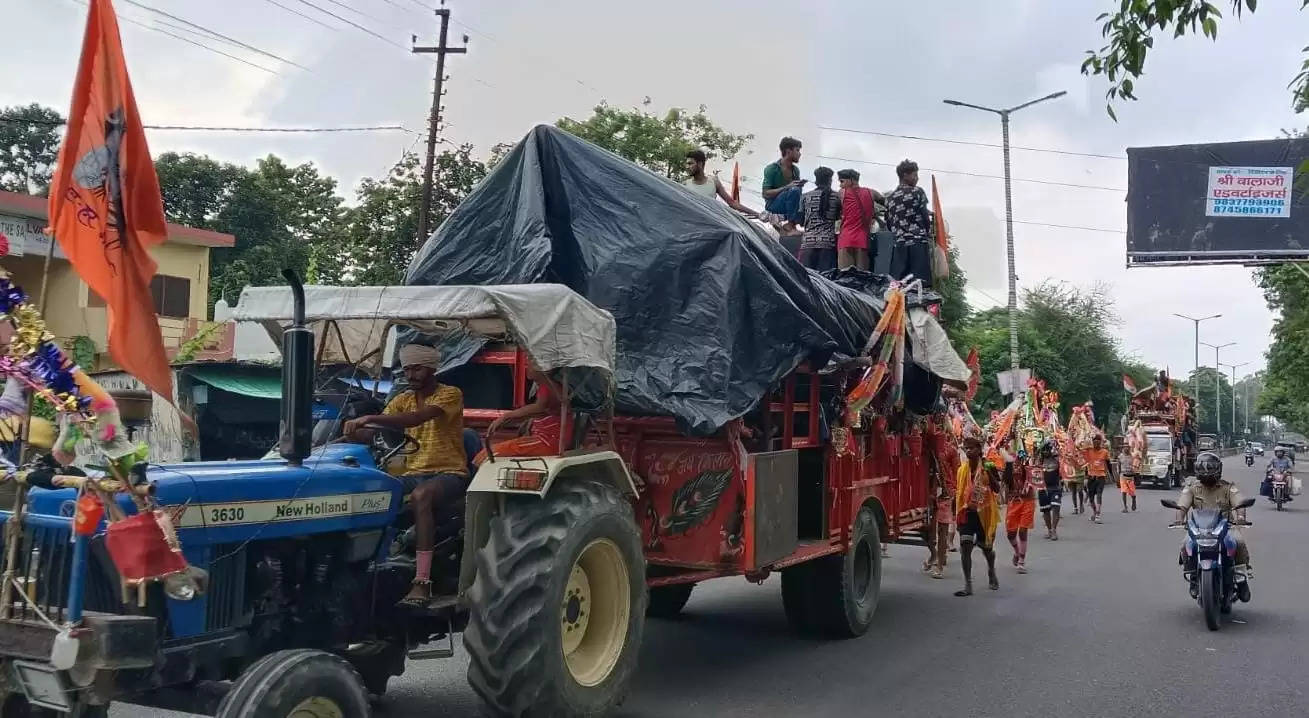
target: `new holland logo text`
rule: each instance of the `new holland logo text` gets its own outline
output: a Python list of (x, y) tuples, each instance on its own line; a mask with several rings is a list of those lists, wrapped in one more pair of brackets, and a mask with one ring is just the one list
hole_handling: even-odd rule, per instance
[(194, 504), (185, 507), (177, 525), (181, 528), (194, 528), (348, 517), (388, 512), (392, 504), (392, 494), (388, 490), (366, 493), (258, 501)]

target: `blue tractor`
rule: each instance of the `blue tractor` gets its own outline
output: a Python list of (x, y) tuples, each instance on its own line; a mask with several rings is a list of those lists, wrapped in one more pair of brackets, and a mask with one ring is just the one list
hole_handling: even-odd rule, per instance
[[(459, 631), (471, 656), (469, 681), (495, 716), (592, 716), (605, 714), (623, 698), (635, 666), (647, 598), (640, 534), (631, 506), (635, 488), (626, 465), (614, 450), (561, 446), (554, 456), (488, 460), (475, 471), (465, 498), (438, 511), (432, 602), (418, 611), (395, 608), (414, 578), (411, 510), (386, 465), (415, 447), (403, 434), (379, 430), (371, 447), (332, 440), (332, 426), (316, 432), (310, 418), (315, 362), (335, 357), (370, 372), (379, 369), (398, 328), (462, 340), (464, 394), (494, 393), (521, 379), (528, 361), (577, 389), (564, 399), (564, 410), (581, 420), (611, 401), (614, 319), (562, 286), (476, 287), (304, 287), (288, 272), (289, 287), (247, 289), (236, 310), (237, 320), (259, 321), (283, 342), (282, 434), (276, 453), (263, 460), (138, 466), (129, 480), (55, 475), (41, 489), (27, 484), (35, 472), (9, 471), (19, 494), (12, 511), (1, 511), (4, 583), (0, 598), (0, 716), (104, 716), (115, 701), (235, 718), (351, 718), (370, 715), (370, 703), (410, 660), (449, 657)], [(124, 585), (105, 547), (103, 534), (75, 536), (72, 519), (79, 491), (112, 498), (129, 515), (145, 502), (171, 514), (189, 571), (141, 586)], [(517, 358), (480, 365), (480, 355)]]

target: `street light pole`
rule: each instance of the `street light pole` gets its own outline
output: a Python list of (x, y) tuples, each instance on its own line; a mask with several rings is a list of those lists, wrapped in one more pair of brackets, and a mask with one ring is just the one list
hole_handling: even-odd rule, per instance
[(1017, 319), (1016, 269), (1013, 220), (1010, 161), (1010, 114), (1044, 101), (1056, 99), (1066, 94), (1064, 90), (1006, 109), (998, 109), (947, 99), (943, 100), (944, 104), (969, 108), (992, 113), (1000, 116), (1002, 128), (1002, 146), (1005, 201), (1006, 239), (1008, 282), (1008, 315), (1011, 369), (1016, 371), (1019, 367)]
[(1236, 370), (1240, 367), (1250, 364), (1250, 362), (1244, 362), (1239, 364), (1222, 364), (1231, 370), (1232, 399), (1231, 426), (1234, 433), (1237, 425), (1236, 418)]
[(1194, 326), (1194, 366), (1193, 373), (1198, 371), (1199, 365), (1198, 348), (1200, 344), (1198, 337), (1199, 326), (1200, 322), (1221, 317), (1221, 313), (1201, 318), (1196, 318), (1181, 314), (1175, 313), (1173, 315), (1193, 322)]
[[(1219, 367), (1219, 351), (1224, 348), (1234, 346), (1236, 342), (1230, 342), (1220, 345), (1215, 345), (1205, 342), (1201, 342), (1206, 346), (1213, 348), (1215, 351), (1215, 387), (1216, 403), (1215, 408), (1216, 434), (1221, 437), (1221, 371)], [(1199, 390), (1197, 386), (1197, 395)]]

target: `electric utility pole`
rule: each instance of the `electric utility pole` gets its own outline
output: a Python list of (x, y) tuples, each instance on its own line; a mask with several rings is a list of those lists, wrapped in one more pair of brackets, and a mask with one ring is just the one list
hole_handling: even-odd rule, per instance
[[(440, 18), (439, 41), (437, 46), (413, 46), (412, 52), (418, 54), (437, 54), (432, 105), (429, 120), (429, 128), (425, 160), (422, 193), (418, 221), (418, 239), (420, 244), (428, 238), (430, 230), (431, 208), (434, 184), (434, 173), (435, 151), (441, 124), (442, 102), (444, 93), (443, 84), (445, 77), (445, 58), (447, 54), (462, 54), (467, 52), (467, 47), (450, 47), (447, 42), (451, 11), (443, 5), (445, 0), (441, 0), (441, 7), (433, 11)], [(463, 35), (463, 43), (468, 44), (468, 35)], [(417, 35), (412, 40), (417, 42)]]

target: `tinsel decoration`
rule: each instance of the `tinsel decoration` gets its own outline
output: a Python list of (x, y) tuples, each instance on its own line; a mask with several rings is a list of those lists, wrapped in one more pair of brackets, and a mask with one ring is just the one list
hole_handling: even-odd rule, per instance
[(90, 407), (92, 399), (79, 390), (76, 374), (81, 371), (54, 342), (54, 336), (48, 332), (40, 313), (29, 303), (26, 293), (6, 276), (0, 273), (0, 321), (8, 319), (14, 330), (7, 355), (0, 358), (0, 372), (23, 383), (37, 395), (51, 403), (58, 411), (84, 415)]

